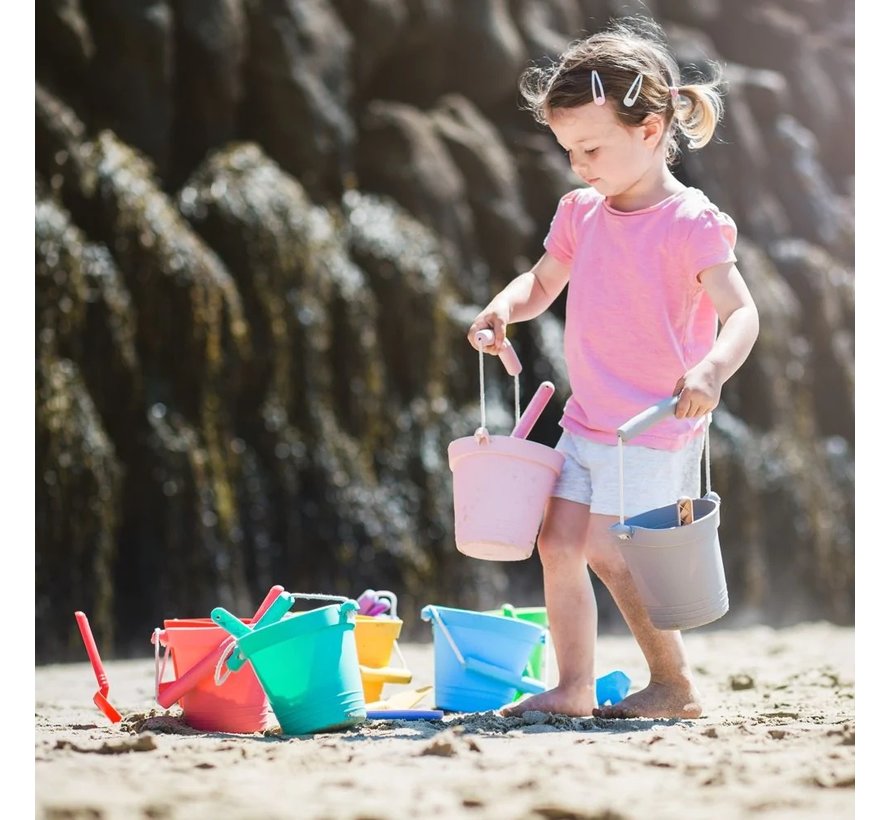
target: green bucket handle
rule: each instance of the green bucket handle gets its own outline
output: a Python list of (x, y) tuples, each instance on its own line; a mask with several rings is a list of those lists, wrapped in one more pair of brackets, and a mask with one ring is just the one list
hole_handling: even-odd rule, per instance
[[(236, 642), (231, 648), (232, 655), (223, 654), (217, 665), (216, 680), (219, 686), (231, 672), (237, 672), (248, 659), (237, 647), (238, 639), (245, 637), (255, 630), (277, 623), (288, 613), (297, 599), (317, 599), (340, 602), (339, 614), (341, 623), (345, 623), (353, 618), (358, 609), (357, 602), (346, 597), (312, 593), (294, 593), (282, 592), (260, 619), (253, 627), (248, 626), (223, 607), (213, 608), (210, 618), (235, 637)], [(227, 670), (225, 676), (220, 677), (221, 665), (226, 662)]]
[(449, 644), (458, 661), (465, 669), (495, 680), (523, 692), (535, 694), (546, 692), (547, 686), (543, 681), (526, 676), (516, 674), (511, 671), (487, 662), (462, 654), (454, 641), (435, 606), (429, 605), (422, 609), (421, 614), (422, 619), (429, 621), (431, 616), (436, 622)]
[[(294, 602), (294, 596), (287, 592), (281, 592), (269, 608), (252, 627), (246, 627), (239, 619), (235, 619), (241, 627), (245, 627), (246, 631), (241, 633), (232, 631), (238, 629), (231, 620), (227, 620), (228, 626), (224, 627), (237, 638), (256, 630), (278, 622), (290, 611)], [(227, 665), (230, 672), (237, 672), (248, 659), (239, 649), (229, 657)]]

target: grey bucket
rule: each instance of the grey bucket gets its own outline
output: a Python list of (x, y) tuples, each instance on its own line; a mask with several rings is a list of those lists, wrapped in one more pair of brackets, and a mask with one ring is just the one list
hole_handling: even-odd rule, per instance
[(672, 397), (649, 408), (618, 428), (620, 503), (620, 519), (611, 529), (653, 624), (659, 630), (691, 629), (717, 620), (728, 612), (729, 602), (718, 535), (720, 498), (710, 487), (709, 432), (705, 432), (706, 493), (693, 502), (693, 523), (678, 526), (676, 504), (650, 510), (625, 519), (623, 495), (623, 443), (674, 412), (678, 397)]

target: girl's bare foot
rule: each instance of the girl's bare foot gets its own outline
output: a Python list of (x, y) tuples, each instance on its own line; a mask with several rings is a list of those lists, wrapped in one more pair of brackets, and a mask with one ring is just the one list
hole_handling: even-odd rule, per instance
[(690, 719), (700, 717), (703, 711), (699, 692), (691, 682), (685, 680), (674, 684), (665, 684), (652, 682), (645, 688), (628, 696), (615, 705), (594, 709), (593, 715), (606, 718), (675, 718)]
[(520, 716), (527, 712), (536, 711), (580, 717), (593, 714), (594, 695), (592, 687), (568, 688), (558, 686), (550, 690), (527, 698), (521, 701), (503, 706), (498, 712), (503, 716)]

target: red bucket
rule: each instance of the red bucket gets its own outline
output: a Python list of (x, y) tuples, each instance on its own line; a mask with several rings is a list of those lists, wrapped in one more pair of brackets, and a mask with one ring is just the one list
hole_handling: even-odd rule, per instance
[[(215, 657), (214, 668), (197, 678), (196, 682), (182, 694), (179, 702), (183, 710), (183, 720), (190, 726), (198, 730), (240, 733), (260, 732), (276, 724), (268, 699), (252, 668), (243, 669), (240, 674), (228, 676), (220, 685), (216, 684), (214, 670), (220, 658), (230, 653), (234, 647), (234, 639), (210, 618), (164, 620), (164, 629), (155, 631), (153, 641), (166, 648), (164, 663), (172, 655), (175, 676), (179, 680), (206, 659), (210, 652)], [(162, 682), (163, 668), (158, 672), (157, 701), (167, 709), (174, 702), (164, 695), (177, 681)]]

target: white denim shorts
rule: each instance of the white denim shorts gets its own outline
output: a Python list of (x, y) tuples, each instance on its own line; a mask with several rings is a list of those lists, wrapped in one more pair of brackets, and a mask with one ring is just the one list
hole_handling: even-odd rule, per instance
[[(682, 496), (696, 498), (701, 496), (701, 461), (704, 437), (699, 435), (681, 450), (669, 451), (624, 443), (624, 512), (627, 517), (674, 503)], [(599, 443), (565, 430), (554, 449), (565, 454), (564, 465), (551, 495), (571, 501), (588, 505), (591, 513), (619, 516), (619, 446)]]

